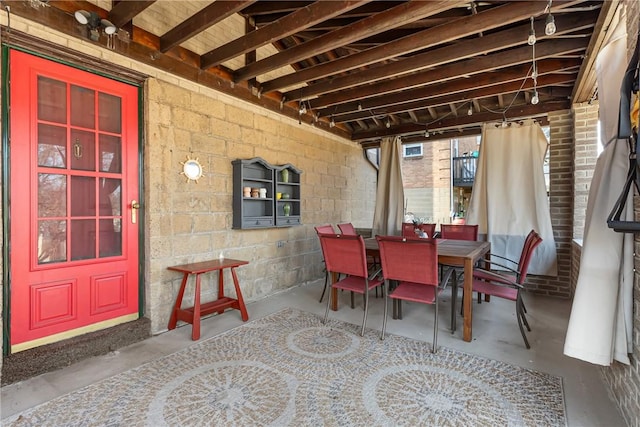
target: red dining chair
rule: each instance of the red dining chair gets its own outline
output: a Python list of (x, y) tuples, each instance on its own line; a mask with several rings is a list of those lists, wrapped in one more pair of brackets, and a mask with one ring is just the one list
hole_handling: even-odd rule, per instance
[[(322, 249), (324, 256), (327, 272), (343, 274), (346, 276), (331, 285), (333, 289), (345, 290), (364, 295), (364, 311), (361, 335), (364, 336), (369, 305), (369, 290), (383, 285), (384, 281), (379, 276), (379, 270), (369, 275), (364, 241), (361, 235), (330, 234), (319, 234)], [(331, 301), (329, 297), (323, 323), (327, 323)]]
[(357, 232), (355, 228), (352, 223), (340, 223), (342, 224), (338, 224), (338, 227), (342, 235), (357, 235)]
[(474, 241), (478, 239), (478, 225), (456, 224), (441, 224), (440, 231), (440, 238), (446, 239), (461, 240), (469, 240)]
[[(439, 285), (437, 240), (412, 237), (384, 236), (376, 236), (379, 247), (383, 276), (387, 284), (387, 292), (385, 298), (384, 315), (381, 339), (384, 339), (386, 327), (388, 308), (388, 299), (400, 301), (404, 300), (435, 305), (434, 324), (434, 334), (432, 352), (436, 353), (437, 347), (438, 317), (438, 296), (444, 288)], [(389, 287), (389, 281), (396, 281), (397, 285), (392, 291)]]
[(436, 225), (435, 223), (424, 223), (416, 225), (413, 223), (402, 223), (402, 237), (418, 237), (415, 230), (419, 230), (425, 233), (427, 238), (434, 238)]
[[(325, 224), (327, 225), (315, 226), (314, 228), (317, 234), (334, 234), (335, 232), (333, 226), (329, 224)], [(319, 302), (322, 302), (324, 296), (326, 291), (329, 280), (329, 274), (328, 269), (327, 271), (325, 267), (325, 280), (323, 290)]]
[(486, 269), (478, 268), (474, 269), (473, 291), (506, 299), (516, 302), (516, 314), (520, 331), (527, 349), (531, 348), (522, 324), (531, 332), (531, 329), (525, 316), (526, 310), (522, 298), (522, 292), (524, 289), (528, 268), (532, 257), (537, 246), (540, 245), (543, 239), (533, 229), (525, 240), (520, 258), (516, 268), (511, 267), (507, 264), (515, 264), (515, 261), (509, 259), (501, 256), (492, 255), (492, 257), (498, 257), (504, 261), (500, 263), (486, 260), (480, 260), (487, 267), (497, 267), (508, 272), (505, 274), (500, 271), (490, 271)]

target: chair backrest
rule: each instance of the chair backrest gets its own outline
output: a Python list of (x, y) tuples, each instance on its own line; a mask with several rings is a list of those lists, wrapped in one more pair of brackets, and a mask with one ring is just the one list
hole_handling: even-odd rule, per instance
[(364, 241), (362, 236), (356, 235), (334, 234), (318, 234), (320, 241), (326, 266), (327, 272), (340, 273), (364, 278), (368, 277), (367, 260)]
[(523, 249), (519, 263), (518, 268), (519, 274), (517, 278), (517, 283), (524, 284), (526, 277), (529, 265), (534, 252), (537, 246), (541, 244), (543, 240), (535, 230), (531, 230), (526, 239), (524, 244)]
[(478, 225), (456, 224), (441, 224), (440, 237), (444, 239), (463, 240), (467, 240), (476, 241), (478, 238)]
[(342, 223), (337, 225), (340, 231), (343, 235), (357, 235), (357, 233), (355, 227), (351, 224), (353, 223)]
[(438, 263), (437, 240), (429, 239), (413, 238), (393, 236), (375, 236), (378, 242), (383, 274), (384, 278), (388, 280), (393, 280), (404, 281), (434, 286), (438, 286)]
[(435, 223), (422, 223), (416, 227), (425, 233), (426, 233), (427, 237), (427, 238), (431, 239), (434, 238), (436, 225)]
[(403, 222), (402, 224), (402, 228), (401, 232), (402, 237), (416, 237), (415, 230), (415, 226), (413, 223), (409, 223)]
[(418, 225), (414, 225), (414, 223), (406, 223), (402, 222), (402, 237), (408, 237), (413, 238), (418, 236), (414, 230), (418, 229), (426, 233), (427, 238), (434, 238), (435, 232), (436, 224), (424, 223)]
[(318, 234), (335, 234), (334, 228), (331, 224), (327, 224), (325, 225), (315, 226), (314, 228)]

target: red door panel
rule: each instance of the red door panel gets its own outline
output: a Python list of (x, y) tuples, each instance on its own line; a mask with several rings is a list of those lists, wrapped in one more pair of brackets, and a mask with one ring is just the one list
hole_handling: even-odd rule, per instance
[(12, 346), (62, 333), (73, 333), (96, 323), (130, 317), (138, 313), (138, 224), (132, 221), (131, 202), (138, 199), (138, 91), (136, 87), (20, 52), (11, 51), (10, 56), (10, 301), (10, 341)]

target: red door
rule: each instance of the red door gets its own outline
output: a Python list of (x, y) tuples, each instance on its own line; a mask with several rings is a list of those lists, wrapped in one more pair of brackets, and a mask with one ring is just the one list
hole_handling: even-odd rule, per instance
[(12, 353), (131, 320), (138, 318), (138, 224), (137, 220), (138, 182), (138, 91), (136, 87), (20, 52), (11, 51), (10, 67), (10, 340)]

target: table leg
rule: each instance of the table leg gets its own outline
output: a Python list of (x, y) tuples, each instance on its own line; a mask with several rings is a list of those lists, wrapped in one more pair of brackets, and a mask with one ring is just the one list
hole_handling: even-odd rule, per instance
[[(333, 311), (337, 311), (338, 303), (338, 294), (336, 289), (331, 286), (330, 289), (331, 304), (331, 308)], [(336, 283), (338, 274), (334, 272), (331, 272), (331, 284)]]
[[(241, 313), (241, 317), (243, 321), (247, 321), (249, 317), (246, 308), (241, 291), (234, 266), (231, 270), (233, 280), (237, 296), (238, 303)], [(219, 272), (222, 273), (222, 271)]]
[(464, 283), (463, 287), (464, 291), (463, 306), (463, 340), (469, 342), (472, 338), (472, 303), (473, 297), (472, 293), (473, 279), (473, 260), (469, 258), (464, 260)]
[[(220, 269), (219, 271), (218, 269), (218, 294), (217, 299), (220, 299), (224, 297), (224, 269)], [(218, 310), (217, 314), (221, 314), (225, 311), (223, 309), (219, 311)]]
[(198, 340), (200, 337), (200, 319), (201, 307), (200, 303), (201, 283), (201, 274), (196, 274), (195, 294), (194, 299), (193, 315), (192, 332), (192, 340)]
[(168, 329), (171, 330), (176, 328), (178, 311), (180, 310), (185, 290), (188, 277), (189, 277), (189, 273), (184, 273), (180, 288), (172, 311), (168, 325)]

